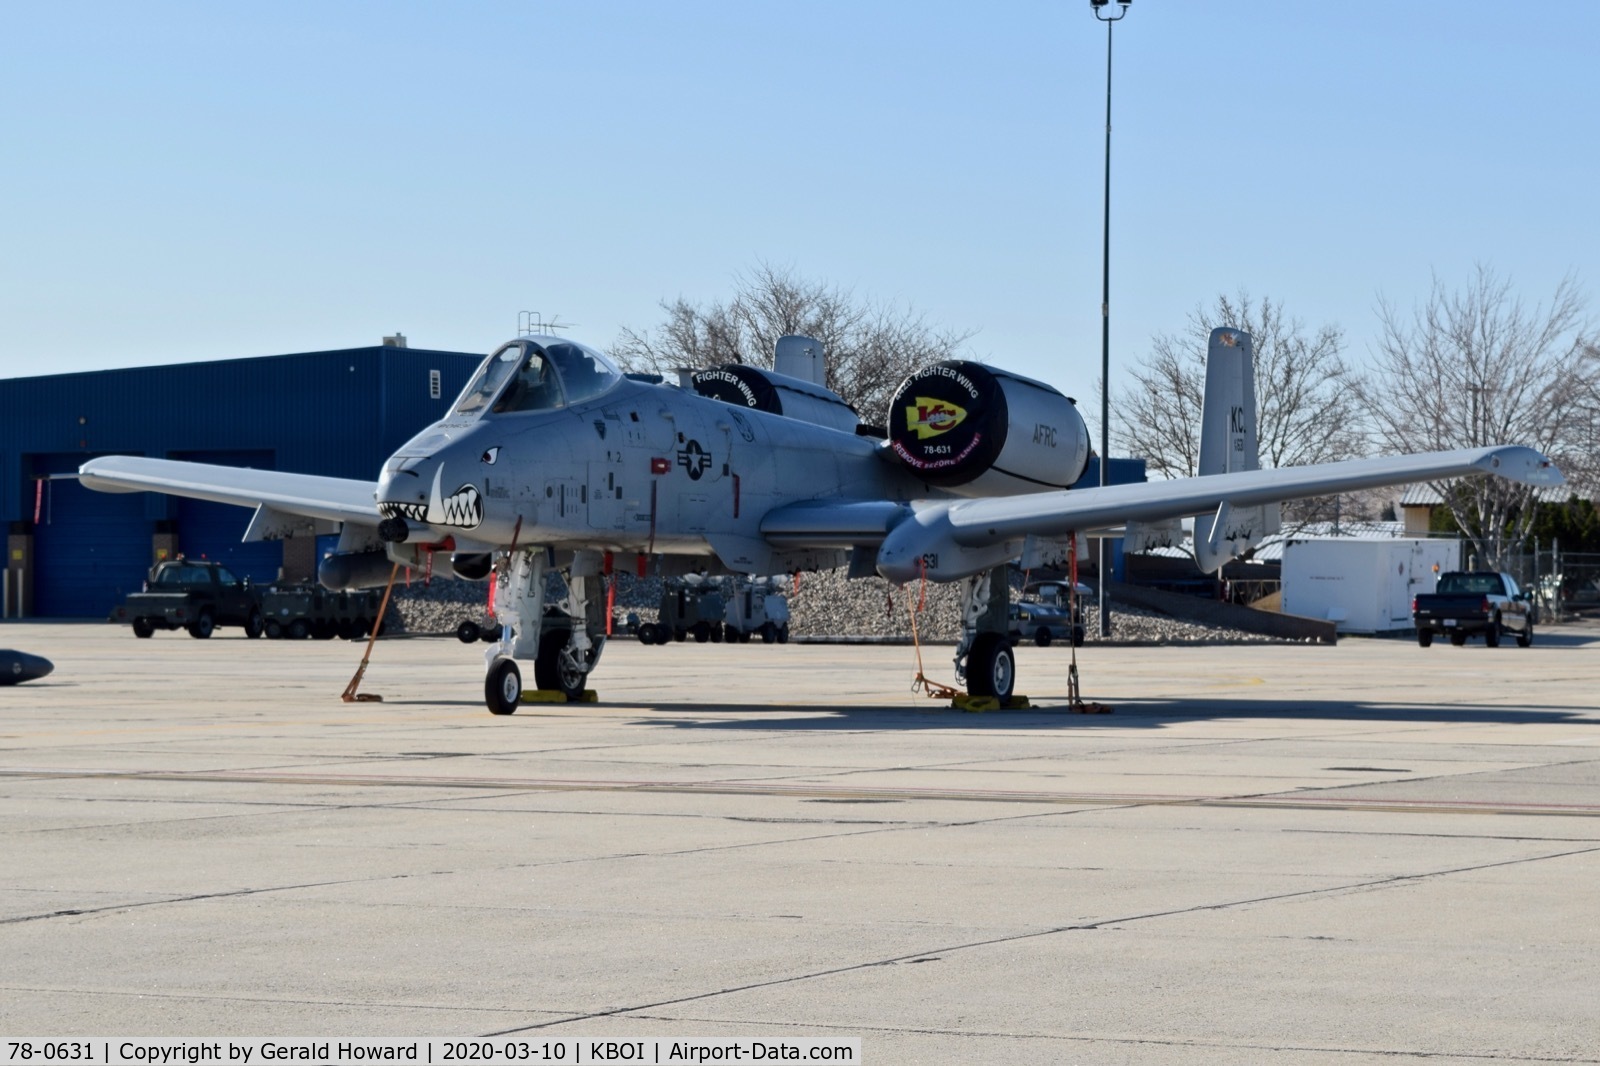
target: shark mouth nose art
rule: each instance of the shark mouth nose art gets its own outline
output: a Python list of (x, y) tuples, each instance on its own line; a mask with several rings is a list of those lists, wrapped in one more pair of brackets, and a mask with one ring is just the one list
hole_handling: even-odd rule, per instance
[(401, 518), (433, 525), (473, 529), (482, 524), (484, 508), (482, 495), (473, 484), (463, 484), (446, 498), (441, 491), (442, 465), (436, 471), (428, 504), (386, 501), (379, 504), (380, 513), (389, 518)]
[(481, 494), (473, 485), (465, 484), (442, 501), (442, 515), (438, 520), (441, 524), (466, 528), (475, 528), (481, 524), (483, 516), (483, 506)]

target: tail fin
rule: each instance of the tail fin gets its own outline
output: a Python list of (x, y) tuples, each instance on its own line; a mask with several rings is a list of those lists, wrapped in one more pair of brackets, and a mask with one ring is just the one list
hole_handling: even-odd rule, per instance
[[(1201, 476), (1259, 469), (1252, 341), (1250, 335), (1234, 328), (1215, 328), (1209, 337), (1198, 471)], [(1217, 572), (1229, 559), (1240, 557), (1250, 548), (1281, 528), (1278, 503), (1234, 509), (1224, 501), (1215, 516), (1200, 516), (1195, 525), (1195, 557), (1202, 571)]]

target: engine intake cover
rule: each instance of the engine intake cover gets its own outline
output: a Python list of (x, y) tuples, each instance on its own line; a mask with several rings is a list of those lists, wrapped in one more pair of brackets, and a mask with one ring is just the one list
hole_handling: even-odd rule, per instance
[(891, 401), (888, 420), (893, 453), (929, 484), (958, 490), (960, 495), (1003, 495), (1068, 488), (1082, 476), (1089, 458), (1088, 432), (1073, 402), (1051, 386), (971, 361), (947, 360), (919, 370), (906, 379)]

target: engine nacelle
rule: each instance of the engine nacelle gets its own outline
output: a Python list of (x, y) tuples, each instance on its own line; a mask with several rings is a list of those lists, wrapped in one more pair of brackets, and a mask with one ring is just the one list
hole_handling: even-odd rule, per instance
[(695, 373), (690, 378), (691, 386), (698, 394), (740, 407), (764, 411), (851, 433), (859, 423), (856, 413), (836, 394), (822, 386), (801, 379), (743, 364), (727, 364)]
[(971, 361), (947, 360), (919, 370), (906, 379), (892, 399), (887, 417), (891, 452), (926, 482), (965, 496), (1009, 495), (1068, 488), (1082, 476), (1090, 459), (1088, 430), (1073, 401), (1047, 384)]

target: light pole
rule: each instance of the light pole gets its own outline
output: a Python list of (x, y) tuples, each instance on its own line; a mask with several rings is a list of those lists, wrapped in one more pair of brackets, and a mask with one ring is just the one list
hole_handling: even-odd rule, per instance
[[(1107, 27), (1106, 99), (1103, 241), (1101, 428), (1100, 469), (1100, 486), (1105, 487), (1109, 482), (1109, 250), (1111, 147), (1112, 25), (1126, 15), (1132, 0), (1117, 0), (1115, 8), (1108, 0), (1090, 0), (1093, 15)], [(1102, 638), (1110, 638), (1111, 626), (1107, 593), (1108, 565), (1107, 537), (1098, 538), (1097, 572), (1099, 576), (1098, 607), (1100, 634)]]

